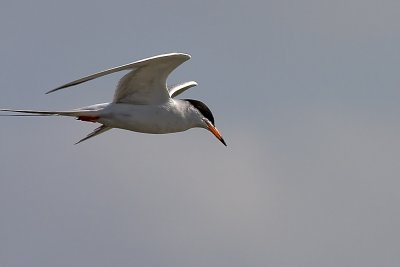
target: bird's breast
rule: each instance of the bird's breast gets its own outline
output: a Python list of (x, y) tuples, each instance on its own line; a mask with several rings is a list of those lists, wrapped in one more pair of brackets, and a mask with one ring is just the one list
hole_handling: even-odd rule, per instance
[(101, 118), (97, 121), (110, 127), (125, 129), (137, 132), (159, 134), (184, 131), (191, 128), (190, 122), (185, 114), (184, 110), (179, 109), (172, 105), (161, 105), (157, 106), (153, 105), (143, 105), (117, 104), (113, 103), (103, 110)]

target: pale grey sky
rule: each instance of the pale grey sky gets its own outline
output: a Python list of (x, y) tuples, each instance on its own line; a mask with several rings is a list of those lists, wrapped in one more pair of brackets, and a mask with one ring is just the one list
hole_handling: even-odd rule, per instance
[(399, 266), (400, 262), (400, 179), (399, 71), (400, 61), (400, 2), (387, 0), (221, 1), (62, 1), (39, 0), (35, 1), (3, 1), (0, 11), (0, 108), (65, 109), (109, 101), (113, 94), (118, 74), (49, 95), (45, 92), (73, 79), (110, 67), (166, 52), (187, 52), (193, 57), (170, 76), (170, 82), (195, 80), (200, 84), (181, 97), (202, 100), (208, 104), (227, 143), (227, 149), (210, 134), (200, 129), (169, 135), (147, 135), (119, 130), (113, 130), (77, 146), (72, 145), (97, 126), (65, 118), (1, 118), (0, 145), (0, 267), (50, 266), (261, 266)]

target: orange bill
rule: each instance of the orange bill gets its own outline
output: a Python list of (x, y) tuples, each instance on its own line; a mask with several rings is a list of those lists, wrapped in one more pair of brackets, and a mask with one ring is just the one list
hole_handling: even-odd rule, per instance
[(219, 140), (226, 146), (227, 146), (227, 145), (224, 140), (221, 134), (217, 128), (211, 123), (207, 121), (206, 122), (207, 126), (209, 131), (214, 134), (215, 137)]

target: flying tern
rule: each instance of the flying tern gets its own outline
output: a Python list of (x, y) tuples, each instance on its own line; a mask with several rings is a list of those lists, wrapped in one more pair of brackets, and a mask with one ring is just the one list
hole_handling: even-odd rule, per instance
[(156, 134), (161, 134), (179, 132), (197, 127), (207, 129), (226, 146), (225, 142), (220, 132), (215, 126), (214, 116), (208, 107), (201, 101), (190, 99), (174, 99), (188, 89), (198, 84), (194, 81), (185, 82), (172, 86), (168, 86), (166, 81), (171, 72), (184, 62), (190, 59), (190, 55), (182, 53), (169, 53), (148, 58), (95, 73), (65, 84), (50, 91), (46, 94), (53, 92), (89, 81), (106, 75), (125, 70), (130, 71), (121, 78), (117, 86), (112, 102), (92, 105), (67, 111), (48, 111), (0, 109), (0, 111), (12, 112), (43, 116), (50, 116), (54, 115), (74, 117), (81, 121), (98, 123), (102, 125), (75, 144), (77, 144), (114, 128), (124, 129), (136, 132)]

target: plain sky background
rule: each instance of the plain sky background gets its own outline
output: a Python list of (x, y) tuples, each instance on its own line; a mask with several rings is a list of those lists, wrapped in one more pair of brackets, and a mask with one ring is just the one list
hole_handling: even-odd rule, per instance
[(148, 135), (119, 130), (114, 130), (76, 146), (72, 144), (97, 126), (67, 118), (36, 118), (0, 117), (0, 267), (107, 266), (260, 267), (271, 266), (400, 266), (400, 124), (400, 0), (302, 0), (232, 1), (52, 1), (48, 0), (26, 1), (3, 0), (0, 9), (0, 107), (61, 110), (110, 101), (117, 81), (123, 74), (117, 74), (49, 95), (44, 92), (84, 75), (158, 54), (170, 52), (186, 52), (193, 56), (170, 76), (169, 83), (196, 80), (199, 84), (181, 97), (203, 100), (211, 109), (227, 143), (227, 149), (207, 131), (200, 129), (169, 135)]

